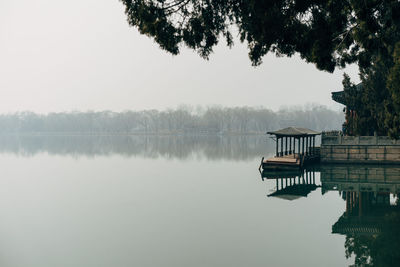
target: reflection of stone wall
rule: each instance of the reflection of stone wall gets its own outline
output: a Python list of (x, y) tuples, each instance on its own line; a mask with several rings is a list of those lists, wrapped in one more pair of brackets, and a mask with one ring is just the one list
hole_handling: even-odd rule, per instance
[(394, 166), (382, 166), (384, 167), (361, 165), (324, 165), (320, 167), (322, 188), (323, 192), (331, 190), (343, 191), (366, 192), (375, 192), (400, 193), (400, 167)]
[(391, 163), (400, 164), (400, 140), (393, 140), (388, 137), (374, 136), (322, 136), (321, 149), (321, 162), (332, 163)]

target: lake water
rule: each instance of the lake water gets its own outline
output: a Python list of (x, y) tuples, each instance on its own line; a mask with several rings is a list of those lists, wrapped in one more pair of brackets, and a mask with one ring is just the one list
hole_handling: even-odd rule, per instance
[[(347, 266), (374, 254), (375, 240), (389, 231), (389, 236), (398, 238), (398, 230), (373, 225), (375, 221), (383, 221), (388, 212), (376, 215), (365, 212), (361, 215), (361, 208), (353, 207), (359, 214), (349, 208), (359, 198), (340, 189), (341, 184), (331, 176), (332, 170), (312, 170), (309, 174), (292, 179), (263, 179), (258, 170), (261, 157), (274, 154), (274, 144), (264, 137), (106, 137), (59, 137), (15, 137), (3, 137), (0, 141), (1, 175), (0, 186), (0, 267), (92, 266), (292, 266)], [(377, 193), (371, 188), (368, 197), (359, 202), (373, 211), (380, 202), (379, 211), (388, 209), (397, 217), (394, 192)], [(286, 194), (267, 196), (298, 181), (303, 184), (317, 185), (304, 196)], [(399, 241), (389, 242), (395, 252), (387, 255), (389, 266), (398, 255)], [(346, 257), (346, 248), (364, 248)], [(397, 188), (397, 181), (390, 180), (390, 186)], [(363, 217), (370, 218), (366, 227)], [(348, 221), (354, 217), (358, 222)]]

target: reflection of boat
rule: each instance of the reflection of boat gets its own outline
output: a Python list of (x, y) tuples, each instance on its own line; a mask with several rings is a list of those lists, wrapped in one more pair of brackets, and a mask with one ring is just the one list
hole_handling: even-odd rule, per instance
[(302, 172), (304, 171), (295, 169), (296, 170), (278, 171), (271, 171), (263, 170), (262, 174), (262, 178), (270, 179), (279, 178), (295, 178), (300, 176), (304, 173)]
[(270, 197), (276, 197), (288, 200), (293, 200), (297, 199), (301, 197), (307, 197), (308, 194), (315, 190), (318, 186), (314, 184), (292, 184), (294, 185), (287, 186), (283, 188), (279, 189), (272, 193), (267, 196)]
[(268, 195), (268, 197), (277, 197), (283, 199), (289, 200), (293, 200), (297, 199), (301, 197), (307, 197), (308, 194), (313, 191), (318, 187), (315, 183), (315, 172), (312, 170), (299, 170), (295, 171), (288, 171), (274, 172), (266, 171), (262, 172), (262, 179), (276, 180), (276, 186), (274, 192)]
[(260, 166), (263, 170), (284, 171), (303, 168), (307, 164), (319, 161), (320, 156), (319, 149), (315, 147), (315, 136), (321, 133), (305, 128), (289, 127), (277, 131), (269, 132), (267, 133), (275, 136), (276, 144), (276, 152), (275, 156), (267, 159), (263, 158)]

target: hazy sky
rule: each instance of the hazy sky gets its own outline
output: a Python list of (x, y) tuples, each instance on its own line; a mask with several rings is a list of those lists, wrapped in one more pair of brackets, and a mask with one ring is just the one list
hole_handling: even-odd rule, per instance
[[(247, 55), (246, 45), (236, 41), (234, 48), (229, 50), (222, 41), (212, 55), (210, 61), (206, 61), (190, 50), (183, 48), (180, 56), (172, 56), (163, 51), (150, 39), (139, 34), (136, 29), (128, 26), (123, 5), (117, 0), (71, 0), (65, 1), (43, 0), (0, 0), (0, 113), (28, 110), (47, 113), (52, 111), (93, 110), (163, 109), (184, 104), (194, 105), (253, 106), (263, 106), (276, 110), (282, 106), (318, 103), (337, 109), (341, 107), (330, 99), (330, 91), (340, 90), (343, 71), (337, 71), (333, 74), (319, 71), (313, 65), (305, 63), (298, 58), (277, 58), (272, 55), (265, 57), (263, 65), (256, 68), (252, 67)], [(358, 79), (357, 70), (354, 66), (346, 70), (353, 79)]]

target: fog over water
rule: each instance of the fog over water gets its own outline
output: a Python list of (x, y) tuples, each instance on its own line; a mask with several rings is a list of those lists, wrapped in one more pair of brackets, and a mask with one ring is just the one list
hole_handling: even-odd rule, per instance
[(277, 112), (262, 108), (239, 107), (235, 108), (213, 107), (194, 110), (194, 107), (186, 106), (177, 109), (161, 111), (153, 110), (117, 112), (88, 112), (52, 113), (44, 115), (28, 112), (0, 115), (0, 153), (13, 153), (27, 156), (45, 152), (51, 155), (96, 156), (123, 155), (128, 157), (137, 156), (152, 158), (163, 157), (183, 159), (191, 157), (202, 157), (210, 159), (222, 159), (243, 160), (257, 158), (275, 147), (272, 140), (266, 136), (266, 132), (289, 126), (298, 126), (307, 127), (319, 131), (340, 129), (343, 118), (343, 113), (333, 111), (321, 106), (313, 106), (306, 108), (299, 108), (283, 109)]
[(35, 136), (23, 135), (21, 136), (11, 135), (9, 136), (0, 136), (0, 153), (9, 153), (28, 157), (43, 153), (47, 153), (51, 155), (56, 155), (80, 157), (88, 157), (120, 155), (126, 157), (161, 158), (180, 159), (203, 158), (211, 160), (253, 160), (274, 149), (274, 142), (265, 135), (241, 136), (144, 136), (61, 136)]
[[(269, 189), (257, 170), (261, 156), (273, 153), (274, 149), (273, 143), (264, 136), (199, 136), (195, 137), (183, 136), (78, 136), (13, 136), (0, 142), (0, 157), (5, 175), (0, 180), (0, 212), (3, 216), (0, 225), (2, 267), (39, 266), (155, 266), (264, 266), (268, 263), (288, 266), (294, 264), (294, 258), (282, 260), (278, 253), (284, 248), (291, 249), (297, 258), (305, 251), (299, 243), (308, 234), (317, 231), (320, 235), (313, 240), (324, 240), (324, 247), (315, 244), (310, 247), (334, 262), (343, 262), (343, 237), (329, 238), (331, 224), (341, 211), (335, 209), (318, 228), (305, 224), (295, 231), (287, 231), (287, 223), (282, 224), (283, 217), (293, 209), (284, 202), (269, 201), (266, 197)], [(321, 212), (322, 203), (299, 204), (303, 210)], [(317, 260), (310, 257), (303, 257), (302, 262), (317, 267)], [(293, 233), (298, 235), (289, 247), (280, 241), (284, 237), (291, 241)], [(303, 214), (292, 215), (292, 221), (303, 222)], [(330, 199), (339, 208), (342, 204), (334, 195)]]
[[(386, 246), (377, 248), (374, 244), (383, 240), (398, 250), (398, 241), (389, 239), (398, 232), (393, 226), (400, 217), (394, 193), (400, 187), (398, 167), (385, 167), (375, 166), (370, 170), (365, 166), (316, 166), (285, 178), (264, 176), (258, 170), (261, 157), (274, 155), (276, 143), (265, 135), (92, 135), (0, 135), (0, 159), (3, 174), (0, 179), (0, 240), (1, 265), (5, 267), (42, 267), (133, 266), (166, 267), (236, 266), (322, 266), (348, 266), (368, 254), (379, 260), (380, 251), (391, 249)], [(366, 190), (386, 190), (382, 193), (363, 192), (363, 213), (358, 215), (359, 209), (356, 205), (350, 214), (349, 206), (359, 202), (354, 200), (357, 195), (342, 188), (358, 188), (359, 181)], [(371, 220), (385, 222), (382, 229), (380, 224), (370, 224)], [(372, 248), (366, 252), (358, 250), (359, 246)], [(354, 235), (354, 231), (364, 231), (361, 236)], [(290, 196), (291, 185), (295, 189)], [(397, 257), (395, 252), (389, 260)], [(284, 194), (277, 192), (283, 188)], [(283, 251), (291, 256), (283, 256)]]

